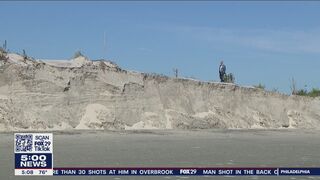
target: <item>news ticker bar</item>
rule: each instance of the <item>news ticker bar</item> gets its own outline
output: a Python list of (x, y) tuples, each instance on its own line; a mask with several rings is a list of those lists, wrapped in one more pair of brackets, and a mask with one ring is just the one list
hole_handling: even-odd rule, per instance
[(186, 168), (177, 168), (173, 167), (171, 168), (53, 168), (53, 175), (56, 176), (320, 176), (320, 168), (194, 168), (190, 167)]
[(237, 167), (101, 167), (73, 167), (53, 168), (53, 133), (15, 133), (14, 136), (15, 175), (41, 175), (52, 176), (50, 175), (59, 176), (320, 176), (320, 167), (295, 167), (297, 168), (289, 167)]

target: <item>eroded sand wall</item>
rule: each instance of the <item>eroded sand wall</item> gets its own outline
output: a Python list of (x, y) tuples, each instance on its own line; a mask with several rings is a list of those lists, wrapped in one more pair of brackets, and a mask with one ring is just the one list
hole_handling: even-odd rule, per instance
[(78, 67), (59, 67), (36, 61), (23, 64), (8, 62), (1, 62), (0, 71), (0, 130), (18, 130), (25, 129), (36, 130), (52, 129), (56, 130), (73, 129), (151, 129), (155, 128), (168, 129), (242, 128), (320, 128), (320, 99), (283, 95), (271, 92), (266, 92), (255, 88), (241, 87), (231, 84), (211, 83), (185, 79), (179, 79), (126, 71), (119, 68), (106, 66), (99, 63), (88, 63)]

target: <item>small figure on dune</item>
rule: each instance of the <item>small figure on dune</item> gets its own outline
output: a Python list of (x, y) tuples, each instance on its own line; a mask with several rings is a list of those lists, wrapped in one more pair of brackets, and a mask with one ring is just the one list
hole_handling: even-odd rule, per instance
[(220, 81), (223, 82), (224, 82), (224, 78), (226, 71), (226, 66), (225, 66), (223, 61), (220, 62), (219, 71)]

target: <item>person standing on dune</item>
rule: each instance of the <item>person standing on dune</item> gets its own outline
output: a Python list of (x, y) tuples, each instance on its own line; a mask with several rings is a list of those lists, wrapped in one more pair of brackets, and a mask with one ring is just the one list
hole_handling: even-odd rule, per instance
[(220, 62), (219, 71), (220, 81), (223, 82), (224, 82), (224, 78), (226, 71), (226, 66), (225, 66), (223, 61)]

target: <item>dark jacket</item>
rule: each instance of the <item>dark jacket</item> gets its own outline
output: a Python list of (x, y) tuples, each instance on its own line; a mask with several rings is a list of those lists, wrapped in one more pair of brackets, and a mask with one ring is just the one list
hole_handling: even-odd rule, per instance
[(225, 74), (226, 70), (226, 66), (223, 64), (219, 66), (219, 73), (221, 74)]

